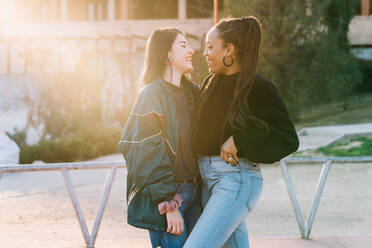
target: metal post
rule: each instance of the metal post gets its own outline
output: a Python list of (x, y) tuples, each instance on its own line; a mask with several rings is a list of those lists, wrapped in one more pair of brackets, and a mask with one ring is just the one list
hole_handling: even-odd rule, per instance
[(218, 17), (219, 19), (218, 14), (219, 4), (218, 0), (214, 0), (214, 23), (216, 24), (218, 21)]
[(186, 0), (178, 0), (178, 19), (181, 20), (185, 20), (186, 18)]
[(94, 21), (95, 19), (95, 8), (94, 3), (89, 3), (88, 6), (88, 20), (90, 21)]
[(317, 211), (320, 201), (325, 185), (331, 164), (332, 160), (327, 160), (323, 166), (318, 182), (314, 199), (312, 206), (311, 211), (305, 223), (304, 221), (301, 210), (295, 194), (294, 188), (289, 175), (286, 163), (283, 159), (280, 163), (281, 165), (281, 170), (284, 178), (287, 185), (287, 188), (294, 211), (299, 228), (300, 229), (301, 237), (305, 239), (309, 239), (312, 227)]
[(48, 8), (49, 10), (47, 3), (43, 3), (42, 6), (42, 14), (41, 16), (42, 22), (47, 22), (48, 20), (48, 18), (49, 14), (48, 16), (49, 11)]
[(283, 161), (281, 161), (280, 164), (281, 171), (284, 178), (286, 182), (287, 188), (291, 201), (294, 212), (297, 220), (298, 226), (300, 230), (302, 238), (306, 237), (305, 236), (305, 226), (302, 214), (296, 196), (292, 182), (288, 172), (287, 164)]
[(103, 20), (103, 9), (102, 2), (99, 2), (98, 5), (97, 9), (98, 7), (98, 20), (101, 21)]
[(87, 226), (85, 221), (84, 216), (77, 197), (72, 185), (72, 181), (69, 173), (67, 169), (66, 168), (62, 168), (61, 170), (66, 186), (72, 202), (75, 212), (79, 221), (79, 224), (86, 243), (89, 248), (89, 243), (90, 237)]
[(365, 16), (369, 16), (370, 12), (370, 0), (361, 0), (361, 15)]
[(116, 168), (112, 167), (108, 173), (106, 179), (103, 193), (102, 194), (101, 200), (97, 215), (95, 221), (92, 231), (92, 233), (89, 241), (89, 245), (90, 247), (94, 247), (94, 246), (99, 229), (102, 219), (103, 215), (109, 196), (115, 176), (116, 172)]
[(115, 20), (115, 1), (113, 0), (108, 0), (107, 5), (107, 20), (111, 21)]
[(67, 14), (68, 9), (66, 8), (68, 8), (67, 3), (68, 5), (67, 0), (61, 0), (60, 3), (60, 15), (61, 15), (60, 19), (62, 22), (66, 22), (68, 18), (67, 19), (68, 12)]
[(310, 234), (313, 222), (314, 222), (316, 214), (320, 201), (325, 185), (329, 171), (331, 165), (331, 161), (329, 159), (323, 166), (319, 180), (317, 186), (316, 193), (312, 207), (310, 214), (306, 222), (307, 222), (305, 237), (305, 239), (309, 239)]
[(129, 7), (129, 3), (128, 1), (130, 0), (120, 0), (120, 19), (123, 20), (128, 20), (129, 18), (129, 9), (128, 11)]
[(53, 22), (58, 21), (58, 0), (49, 0), (49, 17), (48, 19)]

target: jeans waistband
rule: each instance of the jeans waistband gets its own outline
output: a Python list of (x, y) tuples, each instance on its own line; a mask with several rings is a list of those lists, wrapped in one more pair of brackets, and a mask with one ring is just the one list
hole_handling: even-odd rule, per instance
[[(243, 163), (245, 167), (250, 167), (253, 169), (260, 169), (260, 164), (253, 162), (245, 158), (239, 157), (239, 162), (236, 166), (236, 167), (240, 167)], [(221, 161), (226, 162), (222, 160), (220, 156), (199, 156), (198, 159), (198, 161), (204, 163), (221, 162)]]
[(185, 184), (189, 184), (198, 185), (200, 183), (201, 179), (200, 178), (196, 178), (196, 177), (192, 179), (179, 180), (175, 181), (178, 182), (176, 183), (180, 185)]

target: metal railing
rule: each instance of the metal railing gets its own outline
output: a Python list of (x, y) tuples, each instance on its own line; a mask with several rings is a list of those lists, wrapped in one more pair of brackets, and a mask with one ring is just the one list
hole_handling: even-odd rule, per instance
[[(11, 165), (0, 165), (0, 180), (2, 173), (34, 172), (47, 171), (61, 171), (68, 192), (74, 208), (86, 244), (88, 248), (93, 248), (95, 244), (96, 239), (102, 219), (103, 215), (109, 196), (117, 168), (126, 168), (125, 163), (123, 162), (84, 162), (80, 163), (61, 163), (39, 164), (37, 165), (33, 164)], [(84, 216), (70, 177), (69, 170), (78, 170), (81, 169), (110, 169), (107, 174), (102, 195), (92, 231), (93, 232), (89, 233)]]
[[(47, 171), (61, 171), (67, 189), (80, 225), (82, 233), (88, 248), (93, 248), (95, 243), (107, 201), (109, 196), (117, 168), (126, 168), (125, 162), (83, 162), (81, 163), (54, 163), (46, 164), (4, 165), (0, 165), (0, 180), (2, 173), (34, 172)], [(342, 164), (343, 163), (372, 163), (372, 156), (370, 157), (321, 157), (317, 158), (307, 157), (288, 157), (280, 161), (280, 168), (284, 179), (286, 183), (288, 192), (302, 238), (306, 239), (310, 239), (311, 228), (316, 216), (317, 211), (332, 163)], [(109, 169), (104, 186), (104, 188), (93, 228), (91, 233), (89, 233), (81, 207), (75, 192), (73, 188), (70, 175), (68, 170), (78, 170), (81, 169)], [(318, 164), (323, 162), (323, 167), (321, 171), (316, 190), (315, 196), (309, 216), (305, 223), (288, 170), (287, 164)]]
[[(343, 163), (372, 163), (372, 156), (367, 156), (363, 157), (288, 157), (280, 161), (280, 168), (284, 179), (286, 183), (288, 192), (291, 202), (296, 218), (297, 222), (302, 238), (306, 239), (310, 239), (310, 235), (313, 223), (315, 219), (317, 211), (321, 198), (327, 179), (332, 163), (342, 164)], [(305, 223), (303, 217), (303, 216), (300, 208), (288, 170), (287, 164), (318, 164), (323, 162), (323, 166), (317, 183), (315, 195), (311, 210)]]

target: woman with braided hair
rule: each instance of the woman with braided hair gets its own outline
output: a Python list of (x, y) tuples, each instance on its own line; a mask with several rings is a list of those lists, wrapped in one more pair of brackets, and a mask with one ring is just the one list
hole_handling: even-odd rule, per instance
[(257, 17), (248, 17), (224, 19), (210, 29), (206, 37), (206, 47), (204, 53), (208, 64), (210, 75), (204, 80), (194, 119), (193, 138), (193, 148), (198, 157), (198, 163), (203, 182), (202, 198), (203, 212), (185, 244), (185, 248), (234, 247), (249, 248), (248, 233), (245, 218), (257, 203), (262, 190), (263, 180), (259, 163), (272, 163), (277, 161), (297, 150), (299, 143), (297, 135), (286, 108), (273, 84), (256, 73), (261, 35), (261, 27)]

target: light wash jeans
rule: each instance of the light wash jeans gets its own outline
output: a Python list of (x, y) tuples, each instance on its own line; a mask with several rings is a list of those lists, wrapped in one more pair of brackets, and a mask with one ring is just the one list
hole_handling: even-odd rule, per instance
[(245, 220), (250, 211), (254, 208), (257, 203), (262, 190), (263, 180), (259, 165), (254, 165), (246, 159), (239, 157), (239, 163), (235, 166), (226, 163), (220, 157), (214, 156), (212, 157), (201, 157), (199, 160), (199, 167), (203, 181), (202, 196), (202, 200), (203, 210), (202, 214), (186, 242), (183, 248), (218, 248), (223, 246), (227, 248), (249, 248), (249, 243), (248, 232)]
[(182, 204), (179, 210), (184, 220), (184, 232), (179, 236), (174, 235), (167, 232), (149, 231), (150, 240), (153, 248), (157, 247), (166, 248), (182, 248), (187, 238), (191, 232), (201, 214), (200, 185), (197, 186), (191, 183), (180, 183), (178, 186), (177, 191), (181, 196), (183, 200)]

